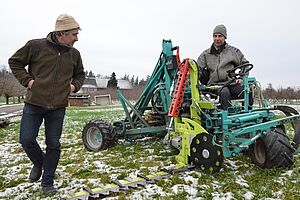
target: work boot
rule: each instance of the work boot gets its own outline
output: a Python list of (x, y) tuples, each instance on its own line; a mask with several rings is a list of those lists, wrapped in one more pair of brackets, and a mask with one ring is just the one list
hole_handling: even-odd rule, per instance
[(31, 170), (29, 177), (30, 180), (34, 182), (39, 180), (42, 174), (42, 166), (37, 166), (35, 164)]
[(53, 186), (42, 186), (42, 190), (45, 195), (53, 195), (57, 193), (57, 189)]

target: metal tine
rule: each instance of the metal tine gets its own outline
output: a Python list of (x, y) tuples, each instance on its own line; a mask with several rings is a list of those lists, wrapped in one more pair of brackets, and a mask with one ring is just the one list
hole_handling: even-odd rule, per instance
[(119, 186), (121, 190), (125, 190), (125, 191), (129, 190), (129, 189), (128, 185), (125, 185), (121, 183), (118, 179), (112, 179), (112, 182)]
[[(140, 186), (141, 186), (145, 187), (147, 183), (146, 180), (140, 177), (135, 177), (137, 178), (130, 178), (132, 179), (126, 178), (125, 180), (135, 184), (137, 187)], [(137, 179), (139, 180), (136, 180)]]
[(155, 180), (149, 178), (143, 174), (139, 173), (138, 172), (137, 176), (146, 180), (147, 183), (154, 184), (155, 182)]
[(170, 174), (173, 174), (181, 172), (187, 171), (196, 167), (193, 165), (185, 165), (183, 166), (179, 166), (177, 169), (177, 166), (175, 166), (170, 168), (166, 168), (166, 167), (160, 169), (161, 171), (166, 172)]
[(109, 192), (119, 192), (120, 187), (117, 185), (111, 184), (107, 184), (109, 185), (105, 185), (103, 188), (106, 190), (101, 191), (101, 195), (102, 193), (103, 192), (108, 191), (108, 194), (106, 195), (109, 195)]
[(95, 195), (95, 194), (92, 190), (92, 189), (87, 186), (83, 187), (83, 190), (87, 191), (90, 195)]
[(72, 191), (71, 191), (67, 193), (69, 196), (72, 196), (68, 198), (60, 197), (60, 200), (88, 200), (88, 199), (90, 195), (88, 194), (76, 196), (76, 194)]
[[(119, 190), (117, 185), (117, 189), (116, 187), (110, 188), (105, 188), (108, 187), (103, 185), (99, 186), (98, 188), (91, 189), (88, 187), (87, 186), (83, 188), (85, 191), (89, 192), (90, 196), (91, 197), (96, 198), (101, 196), (98, 195), (102, 195), (106, 196), (110, 194), (110, 192), (118, 192)], [(101, 189), (98, 191), (94, 192), (92, 191), (96, 189)]]
[(164, 171), (161, 171), (157, 172), (154, 176), (153, 174), (154, 177), (153, 178), (155, 181), (160, 180), (165, 178), (169, 178), (171, 175), (168, 173), (164, 172), (164, 174), (158, 174), (163, 172)]

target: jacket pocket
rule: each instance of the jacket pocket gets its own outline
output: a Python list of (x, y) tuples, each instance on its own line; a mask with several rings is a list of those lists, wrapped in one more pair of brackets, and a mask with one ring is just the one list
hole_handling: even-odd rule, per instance
[(34, 88), (36, 84), (36, 80), (34, 80), (32, 86), (31, 84), (31, 88), (28, 90), (33, 90), (33, 88)]

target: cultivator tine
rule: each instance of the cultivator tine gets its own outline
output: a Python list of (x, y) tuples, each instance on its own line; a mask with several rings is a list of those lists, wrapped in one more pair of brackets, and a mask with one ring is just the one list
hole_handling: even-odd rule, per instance
[(88, 187), (84, 187), (83, 190), (87, 191), (89, 193), (89, 197), (98, 198), (101, 196), (99, 195), (105, 196), (109, 195), (110, 190), (109, 192), (109, 190), (102, 187), (92, 188), (94, 189), (92, 189)]
[(66, 197), (60, 199), (64, 200), (87, 200), (90, 198), (88, 197), (97, 198), (104, 196), (108, 196), (112, 193), (117, 193), (121, 191), (127, 191), (131, 189), (129, 188), (139, 188), (137, 187), (141, 186), (145, 187), (148, 184), (153, 184), (157, 181), (163, 179), (169, 178), (173, 174), (189, 170), (189, 169), (194, 168), (194, 165), (190, 165), (178, 164), (177, 165), (170, 167), (163, 168), (159, 171), (153, 174), (146, 175), (142, 174), (137, 174), (137, 177), (132, 179), (127, 179), (123, 180), (113, 179), (112, 184), (102, 185), (98, 186), (100, 187), (94, 188), (92, 189), (88, 187), (84, 187), (82, 191), (75, 193), (68, 193)]
[(89, 194), (93, 196), (93, 195), (97, 195), (96, 194), (93, 190), (92, 192), (92, 188), (91, 190), (90, 188), (86, 186), (86, 187), (83, 188), (83, 190), (87, 191)]
[(169, 167), (161, 168), (161, 171), (166, 172), (169, 174), (173, 174), (181, 172), (187, 171), (196, 167), (193, 165), (186, 165), (182, 164), (178, 164), (172, 167)]
[(156, 183), (154, 182), (156, 181), (152, 180), (143, 174), (139, 173), (138, 172), (137, 176), (147, 181), (146, 182), (146, 183), (150, 183), (151, 184)]
[(170, 176), (170, 174), (166, 172), (160, 171), (154, 174), (151, 174), (146, 176), (142, 174), (137, 174), (138, 177), (145, 179), (147, 183), (151, 183), (150, 184), (155, 183), (155, 181), (160, 180), (165, 178), (169, 178)]
[(64, 200), (88, 200), (89, 196), (90, 196), (88, 192), (86, 191), (81, 191), (76, 193), (72, 192), (70, 192), (65, 196), (67, 197), (61, 198), (59, 199)]
[(136, 187), (140, 186), (144, 186), (142, 187), (146, 186), (147, 182), (145, 179), (138, 177), (131, 179), (127, 179), (127, 181), (129, 181), (132, 185), (133, 183)]
[[(169, 178), (170, 176), (171, 175), (167, 173), (162, 171), (161, 171), (157, 172), (157, 173), (153, 175), (153, 179), (156, 180), (164, 179), (165, 178)], [(152, 176), (150, 175), (149, 175), (150, 177)]]
[(119, 186), (115, 184), (110, 184), (106, 185), (102, 188), (105, 189), (99, 192), (99, 193), (105, 195), (109, 195), (110, 192), (119, 192)]
[(122, 180), (114, 179), (111, 181), (120, 187), (120, 190), (128, 191), (129, 190), (129, 186), (130, 182)]

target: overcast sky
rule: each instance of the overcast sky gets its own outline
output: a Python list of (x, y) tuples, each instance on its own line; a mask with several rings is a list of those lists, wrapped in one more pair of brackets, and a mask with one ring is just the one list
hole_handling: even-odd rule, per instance
[(81, 53), (85, 69), (90, 70), (97, 74), (110, 75), (114, 71), (121, 78), (125, 74), (138, 76), (144, 78), (152, 73), (162, 49), (162, 39), (171, 39), (174, 46), (180, 46), (181, 58), (192, 58), (196, 60), (200, 54), (212, 44), (212, 29), (219, 24), (224, 24), (227, 28), (227, 43), (240, 49), (248, 60), (255, 65), (250, 74), (256, 77), (265, 88), (271, 82), (274, 88), (292, 86), (300, 87), (300, 55), (298, 51), (300, 44), (300, 14), (299, 10), (300, 0), (224, 0), (215, 1), (201, 0), (111, 0), (107, 1), (95, 0), (80, 1), (76, 0), (28, 0), (24, 1), (14, 0), (1, 2), (0, 23), (1, 27), (0, 48), (0, 64), (8, 65), (7, 59), (30, 39), (43, 38), (50, 32), (54, 30), (55, 21), (58, 15), (65, 13), (72, 15), (78, 22), (82, 28), (79, 35), (79, 41), (74, 45)]

